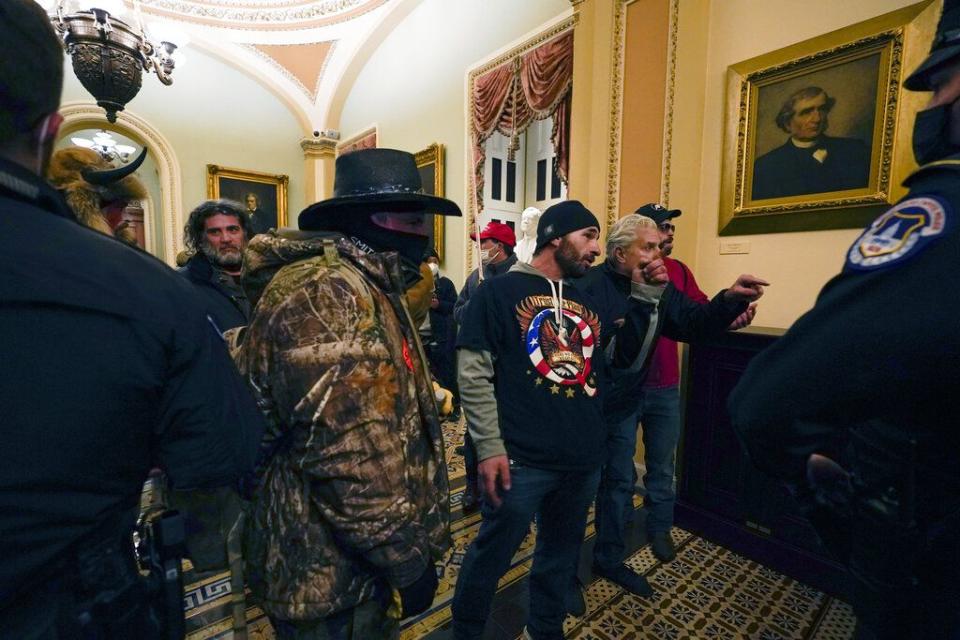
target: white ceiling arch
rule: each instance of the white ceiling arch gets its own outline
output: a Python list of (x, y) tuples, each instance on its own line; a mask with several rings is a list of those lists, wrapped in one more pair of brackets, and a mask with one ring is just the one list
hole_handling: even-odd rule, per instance
[[(377, 47), (378, 41), (423, 0), (139, 0), (139, 9), (145, 23), (160, 21), (170, 23), (184, 31), (190, 39), (190, 46), (206, 51), (254, 78), (281, 99), (296, 116), (307, 136), (314, 130), (338, 129), (341, 104), (363, 60)], [(133, 9), (134, 0), (125, 0)]]

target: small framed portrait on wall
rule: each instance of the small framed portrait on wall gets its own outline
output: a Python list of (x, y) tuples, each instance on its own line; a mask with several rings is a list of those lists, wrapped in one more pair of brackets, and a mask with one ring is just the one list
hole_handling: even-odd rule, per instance
[(242, 204), (250, 217), (251, 235), (263, 233), (272, 228), (279, 228), (287, 225), (287, 191), (289, 179), (287, 175), (274, 174), (230, 168), (207, 164), (207, 198), (223, 198), (233, 200)]
[[(425, 149), (415, 153), (415, 160), (421, 179), (424, 193), (435, 196), (444, 197), (444, 146), (438, 143), (433, 143)], [(444, 262), (444, 215), (434, 215), (433, 231), (431, 241), (433, 247), (436, 251), (441, 262)]]

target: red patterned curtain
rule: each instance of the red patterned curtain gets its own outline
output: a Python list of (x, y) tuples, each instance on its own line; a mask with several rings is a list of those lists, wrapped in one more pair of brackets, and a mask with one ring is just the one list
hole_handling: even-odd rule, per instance
[(568, 32), (476, 78), (473, 85), (473, 137), (477, 211), (482, 210), (483, 172), (485, 158), (484, 143), (496, 130), (511, 139), (511, 146), (518, 144), (516, 138), (535, 120), (542, 120), (553, 116), (554, 122), (551, 140), (557, 155), (558, 175), (563, 182), (567, 183), (569, 160), (569, 126), (573, 60), (573, 31)]

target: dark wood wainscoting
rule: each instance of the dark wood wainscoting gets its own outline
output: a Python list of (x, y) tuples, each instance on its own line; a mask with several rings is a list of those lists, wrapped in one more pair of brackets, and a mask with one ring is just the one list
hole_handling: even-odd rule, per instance
[(684, 430), (678, 455), (678, 495), (676, 519), (678, 525), (832, 595), (844, 598), (843, 568), (829, 558), (808, 521), (799, 515), (796, 505), (783, 486), (761, 473), (749, 462), (732, 429), (726, 407), (727, 398), (753, 357), (783, 334), (783, 330), (752, 327), (738, 332), (729, 332), (718, 339), (686, 348), (683, 398)]

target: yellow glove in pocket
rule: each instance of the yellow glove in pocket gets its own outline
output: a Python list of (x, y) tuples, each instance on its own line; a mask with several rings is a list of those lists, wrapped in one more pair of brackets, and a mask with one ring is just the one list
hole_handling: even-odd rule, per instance
[(450, 415), (453, 411), (453, 396), (450, 391), (441, 387), (435, 380), (433, 382), (435, 397), (439, 414), (443, 417)]

